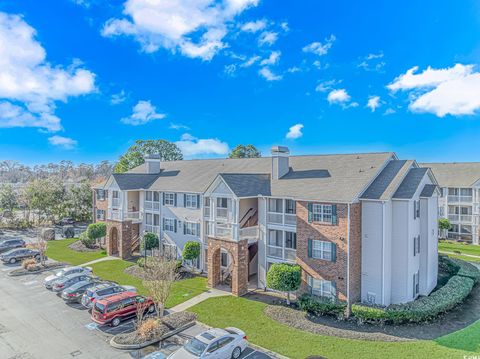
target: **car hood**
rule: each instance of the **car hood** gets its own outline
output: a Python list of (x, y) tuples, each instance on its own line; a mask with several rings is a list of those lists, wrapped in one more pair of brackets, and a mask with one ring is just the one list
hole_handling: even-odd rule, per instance
[(174, 354), (170, 357), (168, 358), (173, 359), (198, 359), (198, 356), (196, 356), (192, 354), (183, 348), (180, 348), (180, 349), (173, 353)]
[(58, 279), (61, 277), (56, 277), (58, 276), (52, 274), (52, 275), (47, 276), (44, 280), (44, 282), (48, 283)]

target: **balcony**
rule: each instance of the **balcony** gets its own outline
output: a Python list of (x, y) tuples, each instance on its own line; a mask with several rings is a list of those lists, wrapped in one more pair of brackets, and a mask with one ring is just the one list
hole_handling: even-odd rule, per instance
[(210, 218), (210, 207), (206, 206), (204, 208), (204, 217), (206, 218)]
[(464, 222), (471, 223), (473, 220), (473, 216), (471, 215), (465, 215), (453, 214), (449, 214), (448, 217), (449, 220), (453, 222)]
[(473, 196), (469, 196), (453, 195), (448, 195), (448, 202), (451, 203), (471, 203), (473, 200)]
[(290, 248), (267, 245), (267, 256), (273, 258), (280, 259), (288, 261), (295, 261), (296, 257), (296, 250)]
[(145, 225), (145, 230), (146, 232), (157, 233), (157, 234), (160, 233), (160, 226), (156, 225), (147, 225), (149, 224)]
[(133, 222), (141, 222), (142, 220), (142, 213), (138, 211), (133, 212), (131, 211), (110, 210), (109, 210), (109, 212), (108, 219), (118, 221), (130, 220)]
[(269, 224), (287, 225), (292, 226), (296, 226), (296, 215), (294, 214), (287, 214), (275, 212), (268, 212), (267, 216), (267, 220)]
[(144, 208), (145, 210), (149, 210), (158, 211), (160, 208), (160, 202), (145, 201), (144, 204)]
[(120, 198), (112, 198), (112, 207), (116, 208), (120, 207)]
[(259, 237), (259, 227), (257, 226), (253, 226), (249, 227), (241, 228), (239, 231), (239, 237), (241, 240), (244, 239), (258, 239)]
[(216, 212), (216, 218), (218, 219), (227, 220), (228, 218), (228, 208), (225, 208), (217, 207)]

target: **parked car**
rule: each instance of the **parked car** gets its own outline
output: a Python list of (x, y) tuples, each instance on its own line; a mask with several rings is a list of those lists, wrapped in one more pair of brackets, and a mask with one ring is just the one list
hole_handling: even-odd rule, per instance
[(118, 326), (123, 320), (137, 316), (138, 309), (143, 310), (145, 314), (155, 312), (155, 306), (152, 298), (141, 296), (134, 292), (129, 292), (125, 292), (101, 299), (95, 301), (92, 310), (91, 319), (98, 324), (103, 325), (110, 325), (114, 327)]
[(0, 255), (0, 260), (4, 262), (4, 263), (8, 263), (13, 264), (24, 259), (31, 258), (35, 258), (36, 260), (40, 260), (40, 252), (37, 250), (25, 248), (17, 248), (8, 251)]
[(66, 276), (57, 281), (55, 281), (51, 289), (55, 292), (60, 292), (79, 282), (91, 279), (93, 278), (89, 275), (91, 274), (79, 273), (75, 273)]
[(88, 278), (87, 280), (81, 281), (63, 290), (61, 296), (64, 301), (68, 303), (80, 303), (82, 297), (86, 290), (92, 287), (99, 282), (94, 278)]
[(73, 267), (68, 267), (60, 269), (56, 271), (51, 275), (46, 277), (44, 281), (44, 286), (48, 289), (52, 289), (53, 284), (57, 281), (69, 275), (77, 273), (90, 274), (92, 273), (92, 268), (90, 267), (85, 267), (75, 266)]
[(168, 359), (180, 359), (201, 358), (222, 359), (239, 358), (248, 345), (246, 335), (241, 329), (230, 327), (225, 329), (213, 328), (206, 331), (189, 340), (183, 347), (168, 356)]
[(65, 225), (73, 225), (75, 223), (74, 219), (73, 219), (69, 217), (64, 217), (66, 218), (63, 218), (57, 223), (62, 226)]
[(0, 243), (0, 253), (3, 253), (9, 250), (17, 248), (23, 248), (27, 245), (26, 244), (22, 239), (8, 239), (6, 240), (2, 240)]
[(122, 293), (127, 291), (132, 292), (137, 292), (136, 288), (131, 286), (121, 286), (115, 283), (111, 282), (102, 283), (95, 286), (87, 290), (82, 297), (81, 303), (85, 307), (90, 309), (93, 307), (94, 301), (101, 299), (106, 298), (110, 296)]

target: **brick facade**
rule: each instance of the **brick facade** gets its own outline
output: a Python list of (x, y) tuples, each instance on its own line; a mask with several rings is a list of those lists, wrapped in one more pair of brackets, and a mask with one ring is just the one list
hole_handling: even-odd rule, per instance
[(238, 296), (246, 294), (248, 290), (248, 267), (249, 263), (248, 242), (247, 240), (241, 240), (237, 242), (218, 238), (209, 237), (208, 240), (207, 260), (208, 268), (208, 286), (212, 288), (218, 285), (221, 280), (221, 248), (225, 249), (229, 254), (230, 258), (233, 262), (232, 273), (232, 294)]
[(107, 220), (107, 234), (106, 243), (107, 251), (108, 255), (118, 256), (123, 259), (127, 259), (131, 257), (131, 253), (133, 241), (139, 234), (139, 224), (134, 224), (130, 221), (115, 221)]
[[(308, 223), (308, 202), (297, 201), (297, 262), (302, 268), (302, 290), (306, 290), (307, 286), (307, 274), (317, 279), (322, 279), (336, 282), (337, 298), (344, 301), (347, 301), (347, 291), (348, 229), (348, 204), (337, 204), (337, 224), (329, 224), (312, 222)], [(350, 205), (350, 302), (352, 303), (360, 299), (361, 261), (361, 203)], [(318, 259), (309, 258), (308, 253), (308, 239), (327, 241), (335, 243), (337, 247), (336, 252), (336, 262)]]
[(105, 196), (104, 200), (99, 200), (97, 197), (97, 192), (94, 188), (93, 193), (93, 222), (98, 222), (103, 220), (97, 219), (97, 209), (106, 211), (105, 212), (105, 218), (103, 221), (106, 221), (106, 218), (108, 210), (108, 192), (109, 191), (105, 190)]

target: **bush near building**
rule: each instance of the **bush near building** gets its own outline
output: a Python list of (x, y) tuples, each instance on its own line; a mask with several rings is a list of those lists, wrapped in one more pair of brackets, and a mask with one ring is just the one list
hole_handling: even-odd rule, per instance
[(312, 294), (305, 293), (299, 297), (297, 302), (300, 309), (305, 311), (315, 316), (330, 315), (336, 316), (338, 318), (342, 318), (344, 313), (347, 306), (345, 302), (340, 301), (329, 298), (324, 298), (311, 295)]
[(290, 304), (290, 293), (294, 291), (298, 290), (301, 284), (301, 267), (298, 265), (294, 265), (283, 263), (275, 263), (271, 265), (271, 266), (267, 274), (267, 287), (277, 291), (286, 292), (287, 296), (287, 304)]

